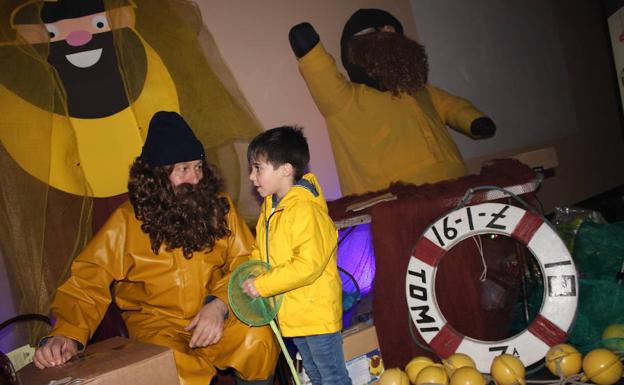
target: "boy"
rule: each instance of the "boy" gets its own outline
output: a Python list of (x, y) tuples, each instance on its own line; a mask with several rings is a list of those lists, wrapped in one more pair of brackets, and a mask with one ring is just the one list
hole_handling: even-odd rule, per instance
[(305, 370), (314, 385), (351, 385), (343, 356), (341, 331), (342, 325), (342, 293), (341, 282), (337, 267), (337, 231), (331, 219), (320, 187), (314, 175), (303, 173), (309, 162), (309, 151), (306, 139), (300, 128), (284, 126), (269, 130), (259, 135), (250, 143), (247, 155), (251, 168), (250, 179), (264, 200), (256, 228), (256, 243), (251, 257), (268, 262), (272, 267), (270, 271), (257, 277), (246, 280), (243, 284), (243, 291), (252, 297), (268, 297), (285, 294), (278, 315), (282, 336), (292, 337), (302, 357)]

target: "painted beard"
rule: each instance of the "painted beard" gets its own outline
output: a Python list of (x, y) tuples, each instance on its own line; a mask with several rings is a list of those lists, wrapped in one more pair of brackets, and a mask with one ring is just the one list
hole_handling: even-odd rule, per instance
[(414, 95), (427, 84), (428, 66), (426, 51), (423, 46), (399, 33), (391, 32), (375, 32), (351, 37), (348, 44), (348, 58), (349, 62), (362, 68), (370, 77), (376, 81), (381, 91), (389, 91), (396, 96), (403, 92)]
[[(129, 106), (128, 98), (120, 72), (113, 39), (113, 33), (109, 31), (92, 35), (91, 41), (84, 45), (77, 47), (69, 45), (64, 41), (52, 42), (49, 49), (48, 62), (56, 69), (65, 88), (68, 106), (69, 115), (78, 118), (100, 118), (112, 115)], [(137, 68), (143, 68), (143, 74), (138, 74), (144, 82), (146, 69), (146, 56), (139, 39), (132, 30), (121, 31), (124, 41), (134, 41), (131, 45), (141, 48), (133, 51), (133, 55), (137, 56), (137, 62), (144, 63)], [(136, 90), (130, 93), (133, 101), (132, 94), (137, 94)], [(142, 89), (143, 82), (139, 82)]]

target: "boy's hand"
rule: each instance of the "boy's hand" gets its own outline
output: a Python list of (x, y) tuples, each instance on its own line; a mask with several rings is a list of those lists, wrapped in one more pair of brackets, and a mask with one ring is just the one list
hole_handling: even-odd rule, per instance
[(77, 344), (74, 340), (64, 336), (53, 336), (46, 340), (44, 345), (36, 349), (33, 359), (35, 366), (40, 369), (57, 366), (69, 361), (78, 351)]
[(228, 311), (227, 305), (221, 300), (217, 298), (203, 306), (201, 309), (184, 330), (187, 331), (194, 330), (189, 343), (190, 348), (204, 347), (215, 344), (220, 341), (223, 335), (224, 322), (225, 316)]
[(245, 293), (252, 298), (256, 298), (260, 296), (260, 295), (255, 286), (255, 277), (251, 277), (253, 278), (249, 278), (243, 282), (241, 287), (242, 287), (243, 292)]

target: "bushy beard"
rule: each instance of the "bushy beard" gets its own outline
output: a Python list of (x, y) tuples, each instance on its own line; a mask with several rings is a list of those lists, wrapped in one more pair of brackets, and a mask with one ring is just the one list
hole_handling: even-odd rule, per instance
[(229, 233), (223, 225), (224, 216), (221, 208), (217, 208), (214, 197), (200, 185), (182, 184), (175, 187), (173, 196), (159, 216), (151, 219), (156, 222), (151, 224), (152, 229), (159, 229), (151, 234), (165, 244), (168, 250), (182, 247), (185, 257), (190, 258), (193, 252), (210, 250), (214, 245), (215, 240)]
[(377, 82), (381, 91), (389, 91), (396, 96), (403, 92), (414, 95), (426, 85), (428, 74), (428, 65), (426, 52), (423, 46), (399, 33), (391, 32), (374, 32), (351, 37), (349, 43), (348, 58), (349, 62), (363, 68), (366, 73)]

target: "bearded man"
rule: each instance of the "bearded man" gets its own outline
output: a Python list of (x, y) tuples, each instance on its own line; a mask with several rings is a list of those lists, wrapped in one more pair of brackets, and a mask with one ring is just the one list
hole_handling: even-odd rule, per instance
[(230, 198), (222, 192), (221, 179), (212, 167), (206, 163), (204, 149), (182, 117), (176, 113), (162, 111), (155, 114), (150, 123), (148, 135), (141, 154), (131, 166), (129, 182), (129, 200), (120, 206), (72, 264), (71, 276), (57, 291), (52, 307), (56, 323), (49, 336), (44, 339), (35, 353), (34, 362), (40, 369), (61, 365), (83, 348), (97, 327), (112, 299), (109, 287), (113, 284), (114, 299), (120, 309), (131, 339), (169, 347), (173, 350), (180, 381), (182, 385), (209, 384), (217, 369), (235, 368), (238, 384), (270, 384), (279, 352), (270, 328), (245, 326), (229, 312), (227, 288), (231, 272), (248, 258), (253, 240), (249, 230), (239, 216)]
[(455, 178), (467, 174), (467, 169), (459, 151), (445, 125), (476, 138), (493, 136), (496, 128), (492, 120), (474, 107), (469, 101), (452, 95), (427, 83), (428, 67), (426, 54), (423, 46), (403, 35), (403, 27), (397, 19), (386, 11), (375, 9), (360, 9), (352, 15), (345, 25), (341, 40), (341, 59), (351, 81), (347, 80), (338, 70), (334, 60), (325, 50), (314, 28), (308, 23), (298, 24), (291, 29), (289, 36), (292, 49), (298, 58), (299, 68), (318, 107), (325, 118), (335, 158), (343, 195), (364, 193), (385, 188), (392, 182), (399, 181), (420, 184)]

